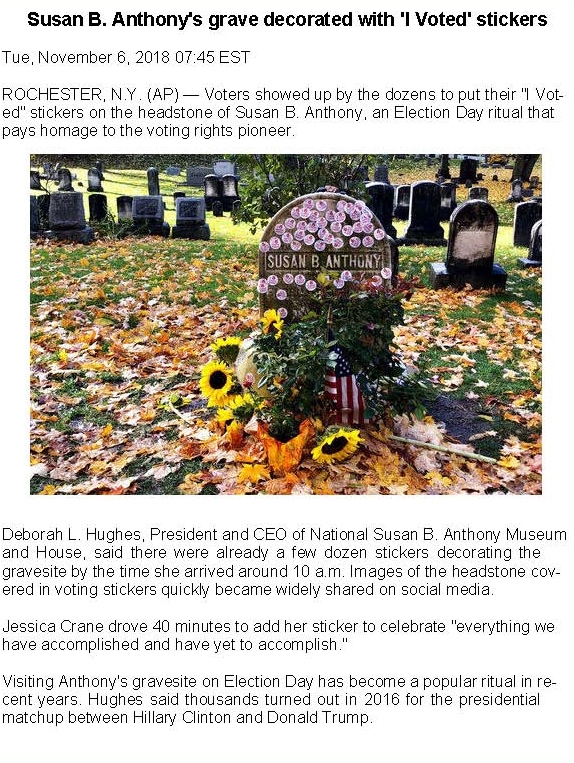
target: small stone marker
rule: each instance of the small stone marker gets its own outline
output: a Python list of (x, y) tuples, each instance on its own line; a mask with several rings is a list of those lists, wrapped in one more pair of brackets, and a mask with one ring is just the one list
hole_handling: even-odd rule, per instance
[(104, 176), (104, 170), (103, 163), (101, 160), (97, 160), (94, 165), (100, 176), (100, 181), (102, 181), (105, 179)]
[(411, 185), (399, 185), (395, 190), (395, 196), (394, 217), (400, 220), (408, 220), (409, 215), (411, 191)]
[(519, 203), (516, 206), (514, 212), (513, 245), (529, 247), (532, 227), (535, 223), (542, 219), (542, 206), (539, 202), (533, 201)]
[(206, 223), (206, 210), (204, 198), (181, 197), (176, 200), (176, 223), (172, 230), (172, 238), (183, 238), (195, 240), (209, 240), (210, 236), (210, 231), (209, 227)]
[(126, 220), (131, 222), (133, 220), (132, 213), (133, 196), (123, 195), (122, 196), (118, 196), (116, 200), (118, 221), (121, 220)]
[(180, 167), (174, 166), (168, 166), (165, 171), (165, 173), (169, 176), (178, 176), (182, 173)]
[(108, 211), (107, 198), (104, 194), (92, 194), (88, 197), (89, 207), (89, 218), (90, 224), (101, 222), (106, 219)]
[(540, 220), (532, 226), (528, 257), (526, 258), (520, 258), (517, 260), (518, 264), (527, 267), (542, 267), (542, 220)]
[(363, 202), (342, 194), (328, 193), (315, 193), (295, 199), (284, 207), (272, 218), (264, 232), (259, 247), (259, 273), (258, 290), (260, 297), (260, 313), (273, 307), (287, 321), (298, 321), (308, 312), (311, 301), (310, 296), (318, 287), (317, 276), (323, 269), (337, 275), (336, 287), (352, 277), (378, 279), (379, 283), (390, 282), (392, 274), (391, 247), (380, 222)]
[(465, 183), (469, 181), (473, 184), (477, 182), (477, 176), (478, 160), (466, 158), (461, 161), (460, 168), (459, 178), (461, 183)]
[(42, 190), (40, 172), (30, 170), (30, 190)]
[(441, 198), (440, 217), (441, 222), (450, 220), (451, 215), (457, 205), (456, 193), (457, 187), (455, 183), (445, 182), (440, 185)]
[(429, 272), (432, 288), (470, 285), (477, 288), (488, 287), (505, 288), (507, 273), (500, 265), (494, 263), (494, 254), (498, 225), (498, 214), (492, 205), (480, 200), (464, 201), (451, 215), (446, 258), (446, 263), (431, 263)]
[(204, 177), (204, 197), (207, 211), (211, 211), (212, 207), (214, 201), (222, 201), (222, 192), (220, 179), (216, 174), (211, 174)]
[(522, 186), (522, 181), (519, 179), (512, 181), (511, 186), (511, 191), (510, 195), (507, 199), (508, 202), (519, 203), (523, 201)]
[(152, 197), (156, 196), (160, 196), (159, 173), (156, 167), (150, 167), (147, 171), (148, 196)]
[(46, 231), (46, 237), (50, 239), (86, 243), (93, 241), (94, 233), (91, 227), (86, 226), (83, 198), (83, 194), (79, 192), (58, 192), (49, 195), (49, 223), (50, 229)]
[(374, 177), (374, 182), (389, 183), (389, 170), (388, 165), (384, 164), (379, 165), (375, 168)]
[(133, 222), (136, 230), (144, 235), (148, 234), (153, 235), (169, 236), (170, 228), (169, 224), (164, 221), (164, 206), (161, 194), (154, 196), (136, 196), (133, 198), (132, 211)]
[(101, 185), (101, 179), (99, 171), (94, 166), (88, 170), (88, 192), (103, 192), (103, 189)]
[(439, 169), (437, 175), (443, 177), (445, 180), (450, 179), (449, 158), (449, 154), (440, 154), (440, 160)]
[(214, 217), (223, 217), (223, 203), (218, 199), (212, 200), (211, 210)]
[(411, 189), (411, 198), (408, 224), (404, 237), (397, 240), (397, 245), (404, 245), (421, 243), (430, 246), (443, 246), (447, 243), (444, 237), (444, 231), (440, 224), (441, 194), (440, 186), (434, 182), (426, 181), (419, 181), (412, 184)]
[(177, 191), (173, 193), (174, 204), (178, 198), (182, 198), (186, 196), (186, 193), (181, 191)]
[(194, 187), (204, 187), (204, 180), (207, 175), (213, 174), (213, 168), (209, 166), (191, 166), (186, 169), (186, 185)]
[(368, 206), (382, 225), (387, 235), (394, 239), (397, 237), (397, 232), (392, 223), (394, 196), (394, 189), (390, 184), (383, 182), (369, 182), (365, 186), (370, 198)]
[(73, 192), (74, 190), (72, 183), (72, 177), (71, 173), (66, 167), (58, 169), (58, 192)]
[(221, 186), (221, 199), (224, 211), (231, 212), (235, 202), (239, 200), (238, 183), (238, 178), (234, 175), (228, 174), (222, 176), (220, 180)]
[(478, 199), (484, 201), (488, 201), (488, 188), (476, 186), (469, 189), (468, 198), (469, 200)]
[(39, 213), (38, 208), (37, 197), (33, 195), (30, 195), (30, 239), (36, 239), (40, 234), (40, 230), (41, 230)]

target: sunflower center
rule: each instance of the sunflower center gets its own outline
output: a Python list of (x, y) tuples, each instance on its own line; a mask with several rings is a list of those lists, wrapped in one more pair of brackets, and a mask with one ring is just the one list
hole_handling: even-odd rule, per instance
[(211, 374), (209, 378), (209, 382), (211, 387), (216, 390), (221, 389), (226, 385), (227, 381), (227, 376), (224, 372), (220, 370), (216, 370)]
[(331, 455), (339, 452), (345, 448), (349, 441), (346, 437), (342, 436), (338, 436), (333, 439), (330, 443), (326, 443), (321, 447), (321, 452), (327, 455)]

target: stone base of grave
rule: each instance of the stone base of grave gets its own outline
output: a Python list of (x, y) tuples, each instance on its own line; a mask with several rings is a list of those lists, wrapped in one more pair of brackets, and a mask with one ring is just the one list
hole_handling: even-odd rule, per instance
[(156, 235), (168, 238), (170, 234), (170, 225), (166, 222), (158, 224), (148, 223), (137, 222), (133, 222), (133, 230), (136, 235)]
[(487, 270), (449, 271), (444, 263), (431, 263), (429, 267), (429, 276), (431, 284), (431, 288), (435, 289), (444, 288), (449, 286), (462, 287), (466, 285), (470, 285), (475, 288), (488, 288), (493, 287), (503, 289), (505, 288), (507, 279), (507, 273), (501, 266), (495, 263), (491, 270)]
[(102, 193), (105, 191), (104, 190), (102, 186), (98, 186), (100, 187), (88, 187), (88, 189), (87, 189), (89, 193)]
[(409, 207), (405, 205), (397, 205), (394, 210), (393, 217), (400, 220), (408, 220), (409, 214)]
[(86, 225), (86, 228), (78, 229), (46, 230), (44, 235), (48, 240), (66, 241), (85, 244), (94, 241), (94, 229)]
[(434, 235), (427, 235), (412, 233), (409, 235), (408, 230), (405, 236), (397, 239), (396, 242), (397, 246), (410, 245), (415, 245), (419, 244), (429, 246), (441, 246), (445, 247), (447, 245), (447, 241), (444, 237), (444, 233), (442, 229)]
[(517, 264), (523, 267), (542, 267), (542, 260), (536, 260), (525, 258), (517, 258)]
[(172, 229), (172, 238), (176, 239), (183, 238), (181, 239), (200, 240), (210, 240), (210, 227), (206, 224), (199, 224), (192, 226), (175, 225)]

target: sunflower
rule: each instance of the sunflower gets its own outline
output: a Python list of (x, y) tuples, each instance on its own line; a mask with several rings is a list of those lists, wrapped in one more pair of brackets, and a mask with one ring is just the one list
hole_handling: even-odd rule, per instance
[(226, 338), (219, 338), (214, 342), (210, 346), (220, 360), (230, 364), (234, 363), (237, 357), (242, 340), (237, 337), (230, 337)]
[(273, 309), (267, 309), (264, 313), (261, 319), (263, 332), (265, 334), (273, 333), (276, 340), (281, 337), (283, 325), (283, 320), (277, 311)]
[(202, 370), (199, 382), (199, 386), (202, 394), (208, 398), (208, 406), (212, 407), (219, 406), (224, 406), (228, 400), (228, 394), (233, 384), (232, 370), (224, 363), (220, 361), (211, 361), (204, 366)]
[(362, 442), (359, 430), (331, 427), (328, 428), (316, 447), (311, 452), (312, 458), (319, 463), (325, 463), (329, 464), (347, 459), (357, 451), (360, 442)]

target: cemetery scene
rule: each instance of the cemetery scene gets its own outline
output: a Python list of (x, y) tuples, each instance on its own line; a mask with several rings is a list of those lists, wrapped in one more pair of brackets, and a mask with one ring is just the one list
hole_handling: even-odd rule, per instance
[(479, 154), (349, 155), (34, 155), (30, 157), (31, 447), (30, 493), (44, 495), (359, 495), (540, 494), (542, 489), (542, 158), (538, 155)]

